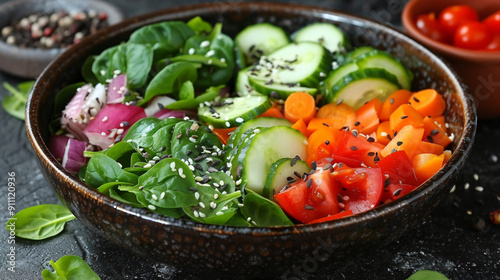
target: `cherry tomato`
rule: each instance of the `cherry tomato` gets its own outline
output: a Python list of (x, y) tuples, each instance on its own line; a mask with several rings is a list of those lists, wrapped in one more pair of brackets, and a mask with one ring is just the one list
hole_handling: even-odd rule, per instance
[(454, 5), (448, 7), (441, 11), (439, 15), (439, 21), (444, 31), (448, 34), (454, 34), (458, 27), (464, 23), (471, 21), (475, 21), (475, 22), (479, 21), (479, 17), (476, 11), (471, 7), (467, 5)]
[(437, 41), (445, 43), (449, 42), (449, 38), (441, 26), (439, 22), (436, 18), (434, 13), (430, 13), (428, 14), (422, 14), (417, 17), (416, 25), (419, 30), (425, 35), (430, 38)]
[(454, 36), (454, 45), (458, 47), (469, 49), (485, 49), (489, 45), (493, 38), (493, 36), (485, 25), (479, 22), (468, 22), (461, 25), (457, 30)]
[(492, 40), (488, 46), (487, 45), (486, 50), (491, 51), (500, 51), (500, 32), (499, 34), (495, 34)]
[(489, 16), (482, 21), (488, 28), (490, 32), (500, 34), (500, 11), (497, 12)]

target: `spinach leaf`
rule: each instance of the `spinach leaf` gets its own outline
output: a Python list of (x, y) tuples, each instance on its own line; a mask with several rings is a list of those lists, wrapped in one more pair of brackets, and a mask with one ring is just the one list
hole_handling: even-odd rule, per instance
[(122, 170), (120, 164), (110, 157), (105, 155), (100, 155), (100, 154), (92, 157), (89, 162), (86, 169), (85, 178), (85, 182), (92, 187), (97, 188), (106, 183), (113, 182), (124, 182), (132, 184), (137, 184), (138, 176), (129, 172)]
[(150, 209), (155, 211), (159, 208), (177, 208), (195, 205), (197, 201), (194, 194), (190, 189), (196, 186), (193, 174), (187, 165), (179, 159), (167, 158), (157, 163), (143, 175), (139, 177), (137, 185), (132, 187), (126, 186), (121, 186), (117, 188), (122, 191), (127, 191), (135, 193), (139, 202)]
[(42, 240), (59, 234), (64, 228), (65, 223), (76, 218), (65, 206), (50, 204), (45, 204), (27, 208), (20, 211), (16, 214), (8, 221), (6, 226), (8, 230), (10, 230), (9, 225), (15, 225), (15, 235), (22, 238), (34, 240)]
[(175, 57), (162, 60), (158, 63), (167, 63), (167, 61), (172, 62), (184, 61), (198, 64), (202, 64), (208, 66), (214, 66), (224, 68), (222, 67), (227, 67), (227, 63), (222, 61), (222, 60), (215, 57), (209, 57), (202, 55), (196, 54), (192, 54), (190, 55), (179, 55)]
[(212, 31), (212, 27), (211, 24), (203, 20), (201, 17), (197, 16), (187, 22), (187, 25), (197, 34), (207, 34), (211, 32)]
[(84, 260), (77, 256), (71, 255), (67, 255), (62, 257), (56, 262), (50, 261), (50, 265), (54, 268), (54, 272), (44, 269), (41, 274), (44, 280), (61, 280), (78, 279), (95, 280), (99, 280), (100, 278), (88, 265)]
[(2, 101), (2, 106), (7, 113), (21, 120), (25, 120), (25, 108), (28, 96), (31, 89), (34, 84), (34, 81), (28, 81), (17, 84), (17, 88), (13, 86), (6, 82), (2, 83), (4, 88), (12, 94), (6, 97)]
[(195, 64), (187, 62), (175, 62), (168, 65), (164, 68), (153, 78), (149, 84), (146, 89), (144, 98), (140, 105), (144, 104), (152, 98), (157, 95), (164, 94), (170, 94), (178, 91), (181, 87), (186, 81), (196, 81), (198, 75)]
[(243, 227), (252, 227), (253, 225), (249, 223), (245, 217), (241, 214), (241, 211), (237, 211), (236, 214), (231, 217), (231, 218), (224, 224), (228, 226)]
[(81, 72), (82, 76), (87, 83), (91, 83), (95, 85), (100, 82), (99, 81), (97, 77), (92, 71), (92, 66), (97, 56), (93, 55), (86, 58), (88, 59), (85, 60), (81, 69)]
[(179, 91), (179, 99), (183, 100), (188, 99), (194, 99), (195, 95), (193, 84), (192, 82), (188, 80), (183, 83)]
[(407, 280), (448, 280), (449, 278), (442, 274), (438, 272), (429, 270), (420, 270), (411, 275)]
[(294, 224), (286, 215), (280, 207), (275, 203), (270, 200), (263, 197), (258, 194), (253, 192), (248, 192), (245, 196), (243, 200), (243, 205), (244, 205), (241, 209), (242, 214), (248, 219), (256, 226), (262, 227), (279, 226), (290, 226)]
[(105, 155), (115, 160), (116, 161), (124, 168), (132, 166), (130, 162), (131, 155), (136, 152), (136, 151), (132, 145), (128, 142), (123, 142), (123, 141), (117, 143), (110, 148), (106, 150), (105, 151)]
[(194, 98), (190, 99), (180, 100), (172, 103), (166, 106), (167, 109), (175, 110), (182, 109), (191, 109), (196, 108), (202, 103), (207, 101), (211, 101), (213, 100), (219, 95), (220, 91), (226, 85), (220, 85), (220, 86), (208, 88), (204, 93)]
[(153, 51), (149, 46), (140, 44), (130, 43), (124, 43), (107, 49), (97, 56), (92, 66), (92, 71), (101, 83), (108, 84), (107, 80), (111, 79), (118, 73), (127, 73), (127, 87), (130, 89), (136, 89), (142, 87), (146, 82), (153, 63)]
[(142, 44), (151, 47), (154, 52), (154, 61), (157, 61), (162, 58), (169, 56), (173, 54), (177, 54), (184, 45), (186, 40), (194, 34), (194, 32), (186, 23), (179, 21), (165, 21), (167, 22), (162, 22), (145, 26), (140, 28), (132, 33), (129, 40), (130, 43)]

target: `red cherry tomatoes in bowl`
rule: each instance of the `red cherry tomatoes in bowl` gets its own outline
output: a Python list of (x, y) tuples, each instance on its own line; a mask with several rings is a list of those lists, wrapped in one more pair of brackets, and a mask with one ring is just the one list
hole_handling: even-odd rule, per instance
[(441, 26), (439, 21), (436, 18), (434, 13), (430, 13), (428, 14), (422, 14), (417, 17), (416, 26), (423, 34), (432, 39), (441, 42), (446, 43), (450, 40), (447, 34)]
[(444, 31), (448, 34), (454, 34), (458, 27), (467, 22), (471, 21), (475, 21), (475, 22), (479, 21), (479, 17), (477, 12), (471, 7), (467, 5), (454, 5), (448, 7), (441, 11), (439, 15), (439, 21)]
[(461, 48), (477, 50), (482, 49), (486, 49), (488, 45), (492, 42), (493, 36), (485, 25), (479, 22), (468, 22), (461, 25), (456, 31), (454, 37), (454, 45)]
[(500, 11), (497, 11), (497, 12), (489, 16), (482, 21), (487, 27), (491, 33), (500, 34)]

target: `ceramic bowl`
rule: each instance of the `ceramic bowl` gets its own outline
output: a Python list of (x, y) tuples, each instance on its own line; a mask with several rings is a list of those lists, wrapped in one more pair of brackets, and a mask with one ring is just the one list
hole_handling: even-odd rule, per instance
[(421, 14), (433, 12), (437, 14), (446, 7), (453, 5), (466, 4), (474, 8), (479, 14), (480, 18), (484, 18), (493, 13), (500, 10), (500, 1), (494, 0), (444, 0), (440, 1), (428, 0), (411, 0), (405, 7), (402, 14), (402, 21), (404, 28), (408, 35), (416, 40), (445, 59), (463, 80), (468, 87), (468, 92), (473, 98), (476, 104), (478, 118), (483, 119), (500, 118), (500, 74), (500, 52), (482, 51), (468, 50), (435, 41), (422, 34), (416, 27), (416, 18)]
[[(449, 192), (452, 186), (452, 180), (462, 167), (472, 145), (476, 126), (476, 114), (471, 100), (466, 94), (452, 71), (436, 56), (398, 31), (368, 20), (343, 13), (305, 6), (265, 3), (222, 4), (218, 3), (174, 8), (161, 11), (127, 20), (89, 37), (60, 56), (47, 67), (37, 81), (28, 100), (26, 126), (28, 135), (36, 153), (39, 165), (48, 183), (79, 220), (114, 243), (138, 254), (190, 271), (213, 271), (255, 275), (273, 275), (286, 272), (291, 278), (296, 272), (291, 268), (306, 269), (342, 264), (345, 259), (375, 250), (399, 238), (409, 229), (419, 225), (423, 219)], [(407, 196), (368, 212), (342, 219), (320, 224), (267, 228), (243, 228), (198, 224), (190, 221), (165, 217), (121, 203), (102, 194), (82, 182), (75, 176), (64, 170), (47, 148), (49, 133), (49, 115), (56, 93), (65, 86), (81, 80), (80, 69), (86, 57), (127, 39), (131, 32), (144, 25), (167, 20), (188, 20), (198, 15), (210, 22), (223, 22), (225, 34), (234, 35), (245, 26), (262, 21), (271, 22), (291, 32), (308, 23), (322, 21), (331, 22), (340, 26), (350, 37), (355, 46), (369, 45), (386, 50), (400, 58), (415, 74), (414, 90), (432, 87), (443, 93), (448, 104), (447, 115), (450, 131), (455, 135), (452, 147), (453, 154), (449, 162), (433, 177)]]
[[(107, 13), (108, 17), (108, 24), (115, 24), (123, 20), (124, 16), (117, 8), (103, 1), (95, 0), (80, 1), (60, 0), (46, 0), (42, 1), (36, 0), (16, 0), (0, 5), (0, 29), (7, 25), (14, 19), (18, 19), (37, 12), (50, 13), (64, 11), (78, 11), (76, 12), (93, 10)], [(43, 49), (31, 48), (23, 48), (7, 44), (2, 40), (0, 40), (0, 70), (13, 75), (24, 78), (36, 78), (49, 63), (58, 55), (66, 49), (61, 48)]]

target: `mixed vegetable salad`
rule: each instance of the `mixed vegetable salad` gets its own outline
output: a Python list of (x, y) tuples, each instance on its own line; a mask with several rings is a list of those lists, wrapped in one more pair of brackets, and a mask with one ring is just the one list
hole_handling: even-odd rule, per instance
[(411, 92), (413, 75), (403, 64), (388, 53), (370, 47), (350, 48), (347, 36), (332, 23), (313, 23), (289, 35), (279, 27), (266, 22), (246, 27), (233, 39), (222, 32), (222, 24), (211, 25), (198, 17), (187, 22), (171, 21), (145, 26), (135, 31), (127, 41), (88, 58), (82, 69), (83, 82), (68, 86), (57, 95), (50, 148), (53, 154), (69, 172), (77, 173), (84, 182), (114, 199), (170, 217), (187, 218), (200, 223), (239, 226), (280, 226), (327, 221), (369, 210), (407, 194), (438, 171), (452, 154), (447, 149), (454, 135), (447, 135), (444, 114), (447, 102), (433, 89)]

